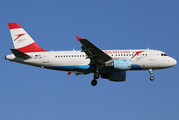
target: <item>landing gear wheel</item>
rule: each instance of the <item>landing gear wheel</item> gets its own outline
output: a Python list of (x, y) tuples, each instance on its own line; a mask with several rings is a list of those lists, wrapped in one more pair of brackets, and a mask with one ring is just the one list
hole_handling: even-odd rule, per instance
[(100, 73), (99, 72), (95, 72), (97, 73), (94, 73), (94, 79), (98, 79), (100, 77)]
[(91, 81), (91, 85), (94, 86), (98, 85), (97, 84), (97, 80), (95, 79)]
[(150, 80), (153, 81), (154, 79), (153, 75), (152, 77), (151, 75)]
[(150, 79), (152, 82), (154, 79), (154, 77), (152, 75), (152, 69), (149, 69)]

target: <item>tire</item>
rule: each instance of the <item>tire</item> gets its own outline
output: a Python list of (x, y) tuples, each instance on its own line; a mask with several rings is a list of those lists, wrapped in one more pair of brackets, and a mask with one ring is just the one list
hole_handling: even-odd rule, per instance
[(153, 81), (154, 79), (153, 75), (152, 77), (151, 75), (150, 80)]
[(95, 79), (91, 81), (91, 85), (94, 86), (98, 85), (97, 84), (97, 80)]

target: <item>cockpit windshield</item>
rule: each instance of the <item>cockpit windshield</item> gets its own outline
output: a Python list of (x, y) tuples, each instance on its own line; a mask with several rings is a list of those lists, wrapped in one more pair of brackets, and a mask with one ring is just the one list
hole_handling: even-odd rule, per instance
[(169, 56), (165, 53), (161, 53), (161, 56)]

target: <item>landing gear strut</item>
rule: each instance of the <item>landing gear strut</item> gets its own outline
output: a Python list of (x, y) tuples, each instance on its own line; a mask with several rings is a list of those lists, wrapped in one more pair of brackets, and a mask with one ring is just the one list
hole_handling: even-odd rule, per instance
[(149, 69), (150, 79), (152, 82), (154, 79), (154, 77), (152, 75), (152, 69)]
[(97, 85), (97, 81), (96, 78), (97, 80), (100, 76), (100, 73), (99, 72), (95, 72), (94, 74), (94, 78), (91, 82), (91, 83), (92, 86), (96, 86)]
[(100, 76), (99, 72), (95, 72), (94, 75), (94, 79), (98, 79)]

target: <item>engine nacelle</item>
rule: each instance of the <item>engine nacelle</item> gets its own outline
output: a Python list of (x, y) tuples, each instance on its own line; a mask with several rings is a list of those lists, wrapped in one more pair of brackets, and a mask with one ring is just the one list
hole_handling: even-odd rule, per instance
[(126, 71), (122, 71), (120, 72), (114, 72), (103, 74), (102, 73), (101, 78), (109, 79), (111, 81), (120, 82), (125, 81), (126, 77)]
[(113, 67), (115, 69), (123, 70), (127, 70), (131, 69), (131, 60), (129, 59), (122, 59), (118, 60), (115, 60), (107, 62), (105, 64), (106, 67)]

